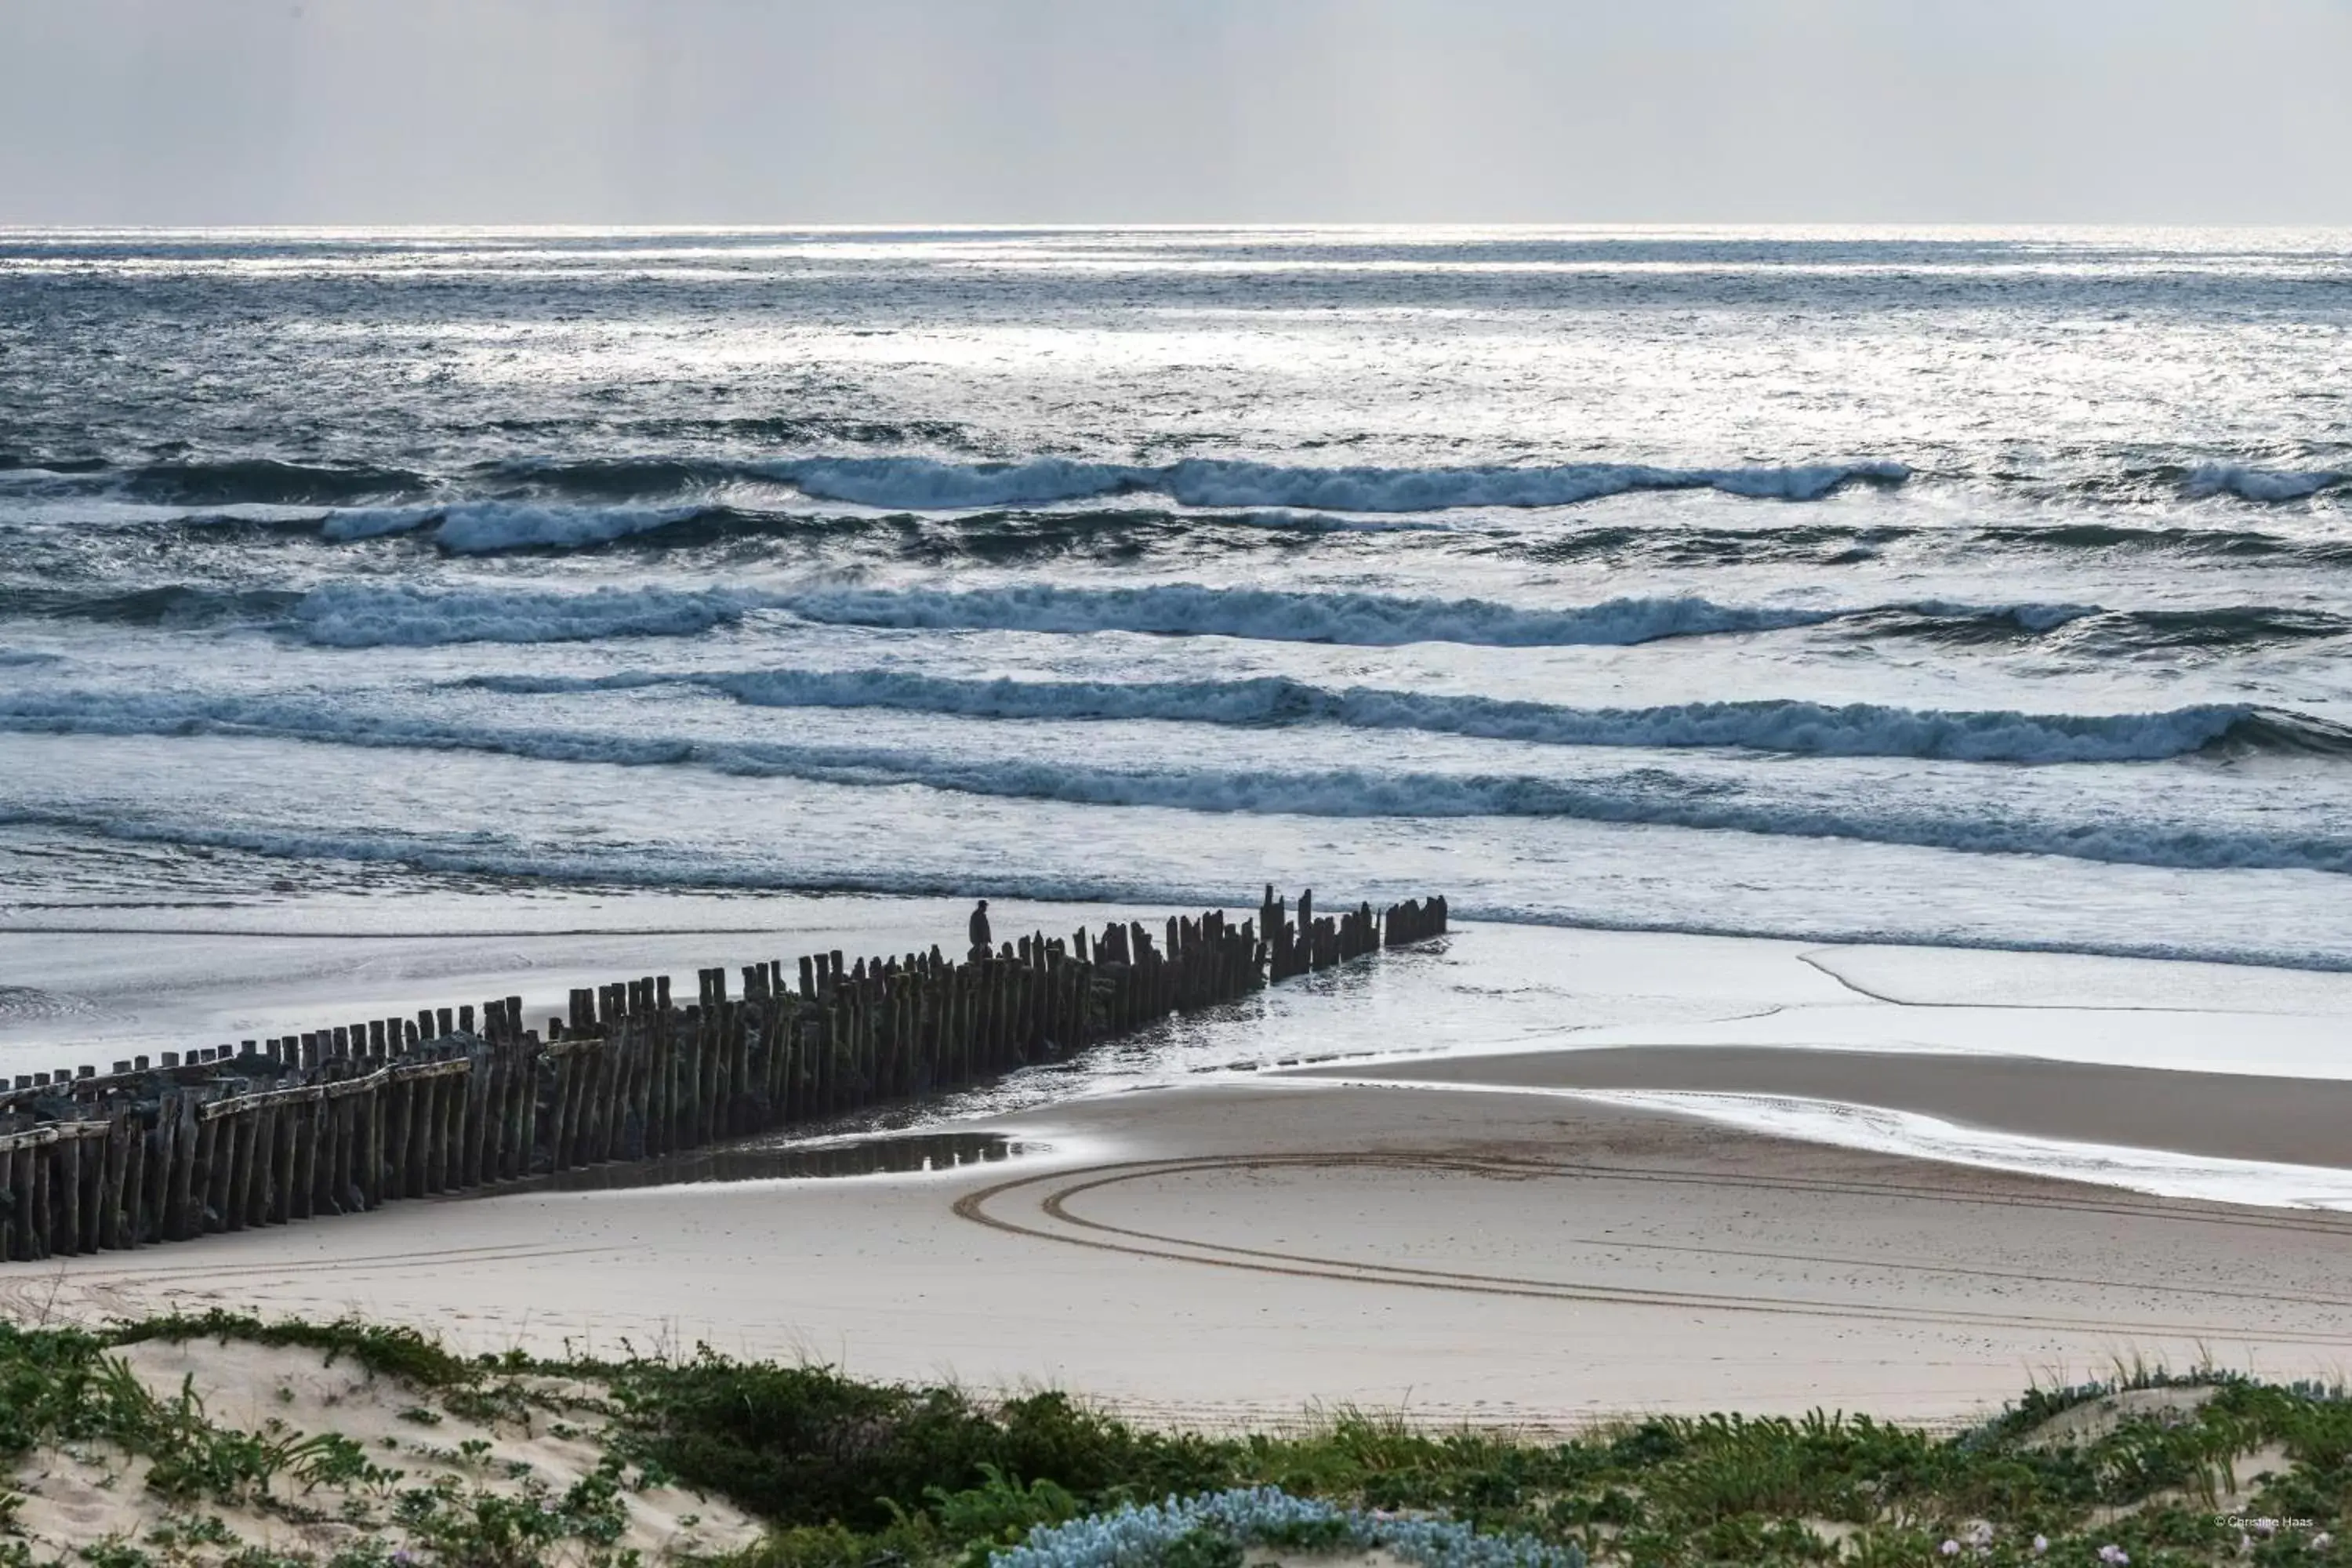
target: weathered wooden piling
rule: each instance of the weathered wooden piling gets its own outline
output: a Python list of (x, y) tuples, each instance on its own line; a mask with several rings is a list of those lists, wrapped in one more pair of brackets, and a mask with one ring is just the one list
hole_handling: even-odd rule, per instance
[(524, 1026), (520, 997), (449, 1006), (256, 1041), (119, 1060), (105, 1076), (91, 1068), (20, 1075), (0, 1091), (0, 1260), (26, 1261), (291, 1223), (606, 1162), (646, 1158), (964, 1088), (1027, 1064), (1059, 1059), (1167, 1017), (1236, 1001), (1271, 983), (1446, 932), (1444, 898), (1316, 916), (1311, 891), (1298, 898), (1296, 919), (1269, 886), (1255, 920), (1230, 925), (1222, 911), (1169, 918), (1159, 936), (1132, 921), (1058, 939), (1036, 931), (961, 963), (930, 952), (849, 960), (838, 952), (740, 966), (739, 996), (724, 966), (701, 971), (698, 1002), (674, 1005), (667, 975), (576, 990), (543, 1036)]

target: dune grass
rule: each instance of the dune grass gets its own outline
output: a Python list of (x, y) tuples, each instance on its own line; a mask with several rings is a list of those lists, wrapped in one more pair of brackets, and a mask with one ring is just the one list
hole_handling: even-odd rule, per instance
[[(558, 1563), (623, 1567), (614, 1522), (621, 1488), (672, 1480), (727, 1500), (767, 1522), (766, 1537), (726, 1568), (977, 1568), (1046, 1527), (1137, 1503), (1259, 1486), (1370, 1513), (1433, 1514), (1628, 1565), (1966, 1563), (1969, 1564), (2344, 1564), (2352, 1489), (2352, 1404), (2330, 1389), (2278, 1386), (2207, 1371), (2176, 1378), (2143, 1366), (2100, 1384), (2030, 1392), (1994, 1422), (1951, 1437), (1858, 1416), (1653, 1418), (1562, 1442), (1417, 1428), (1395, 1418), (1340, 1411), (1302, 1436), (1175, 1435), (1135, 1427), (1055, 1392), (990, 1400), (959, 1389), (863, 1383), (822, 1367), (694, 1357), (561, 1362), (458, 1357), (416, 1331), (360, 1323), (270, 1323), (218, 1314), (89, 1329), (0, 1330), (0, 1462), (69, 1443), (104, 1442), (149, 1458), (159, 1517), (200, 1521), (208, 1500), (268, 1506), (274, 1487), (360, 1475), (371, 1458), (334, 1433), (242, 1433), (218, 1426), (194, 1400), (154, 1397), (109, 1357), (132, 1341), (221, 1339), (309, 1347), (426, 1392), (446, 1407), (487, 1419), (528, 1414), (533, 1380), (557, 1375), (603, 1391), (607, 1462), (592, 1483), (522, 1503), (481, 1493), (387, 1490), (409, 1531), (409, 1562), (500, 1568)], [(109, 1565), (201, 1561), (273, 1568), (281, 1561), (192, 1539), (184, 1523), (114, 1549)], [(2113, 1410), (2066, 1442), (2050, 1440), (2052, 1421), (2124, 1389), (2188, 1386), (2198, 1397)], [(1192, 1540), (1163, 1568), (1226, 1568), (1265, 1556), (1237, 1541)], [(0, 1563), (45, 1562), (30, 1543), (0, 1533)], [(341, 1568), (371, 1568), (384, 1559), (360, 1552)]]

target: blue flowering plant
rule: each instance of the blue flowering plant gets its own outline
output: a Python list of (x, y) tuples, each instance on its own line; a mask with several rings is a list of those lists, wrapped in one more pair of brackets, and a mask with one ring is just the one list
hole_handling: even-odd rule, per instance
[(1336, 1553), (1378, 1550), (1420, 1568), (1585, 1568), (1585, 1555), (1574, 1544), (1556, 1545), (1517, 1534), (1481, 1534), (1464, 1522), (1437, 1515), (1372, 1511), (1292, 1495), (1276, 1486), (1233, 1489), (1121, 1508), (1058, 1524), (1035, 1526), (1020, 1544), (992, 1555), (992, 1568), (1238, 1568), (1252, 1547)]

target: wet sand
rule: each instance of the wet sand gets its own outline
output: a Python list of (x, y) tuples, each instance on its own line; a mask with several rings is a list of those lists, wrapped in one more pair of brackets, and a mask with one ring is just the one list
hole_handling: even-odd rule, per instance
[(1905, 1110), (2032, 1137), (2163, 1150), (2229, 1159), (2339, 1167), (2352, 1163), (2352, 1081), (2137, 1068), (2014, 1058), (1772, 1047), (1664, 1046), (1475, 1056), (1307, 1069), (1309, 1075), (1530, 1088), (1789, 1096)]

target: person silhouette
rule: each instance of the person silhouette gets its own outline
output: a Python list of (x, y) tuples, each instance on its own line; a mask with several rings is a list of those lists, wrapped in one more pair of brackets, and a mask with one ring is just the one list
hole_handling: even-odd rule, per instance
[(988, 901), (982, 898), (978, 902), (969, 922), (970, 949), (969, 957), (975, 960), (992, 956), (992, 930), (987, 913)]

